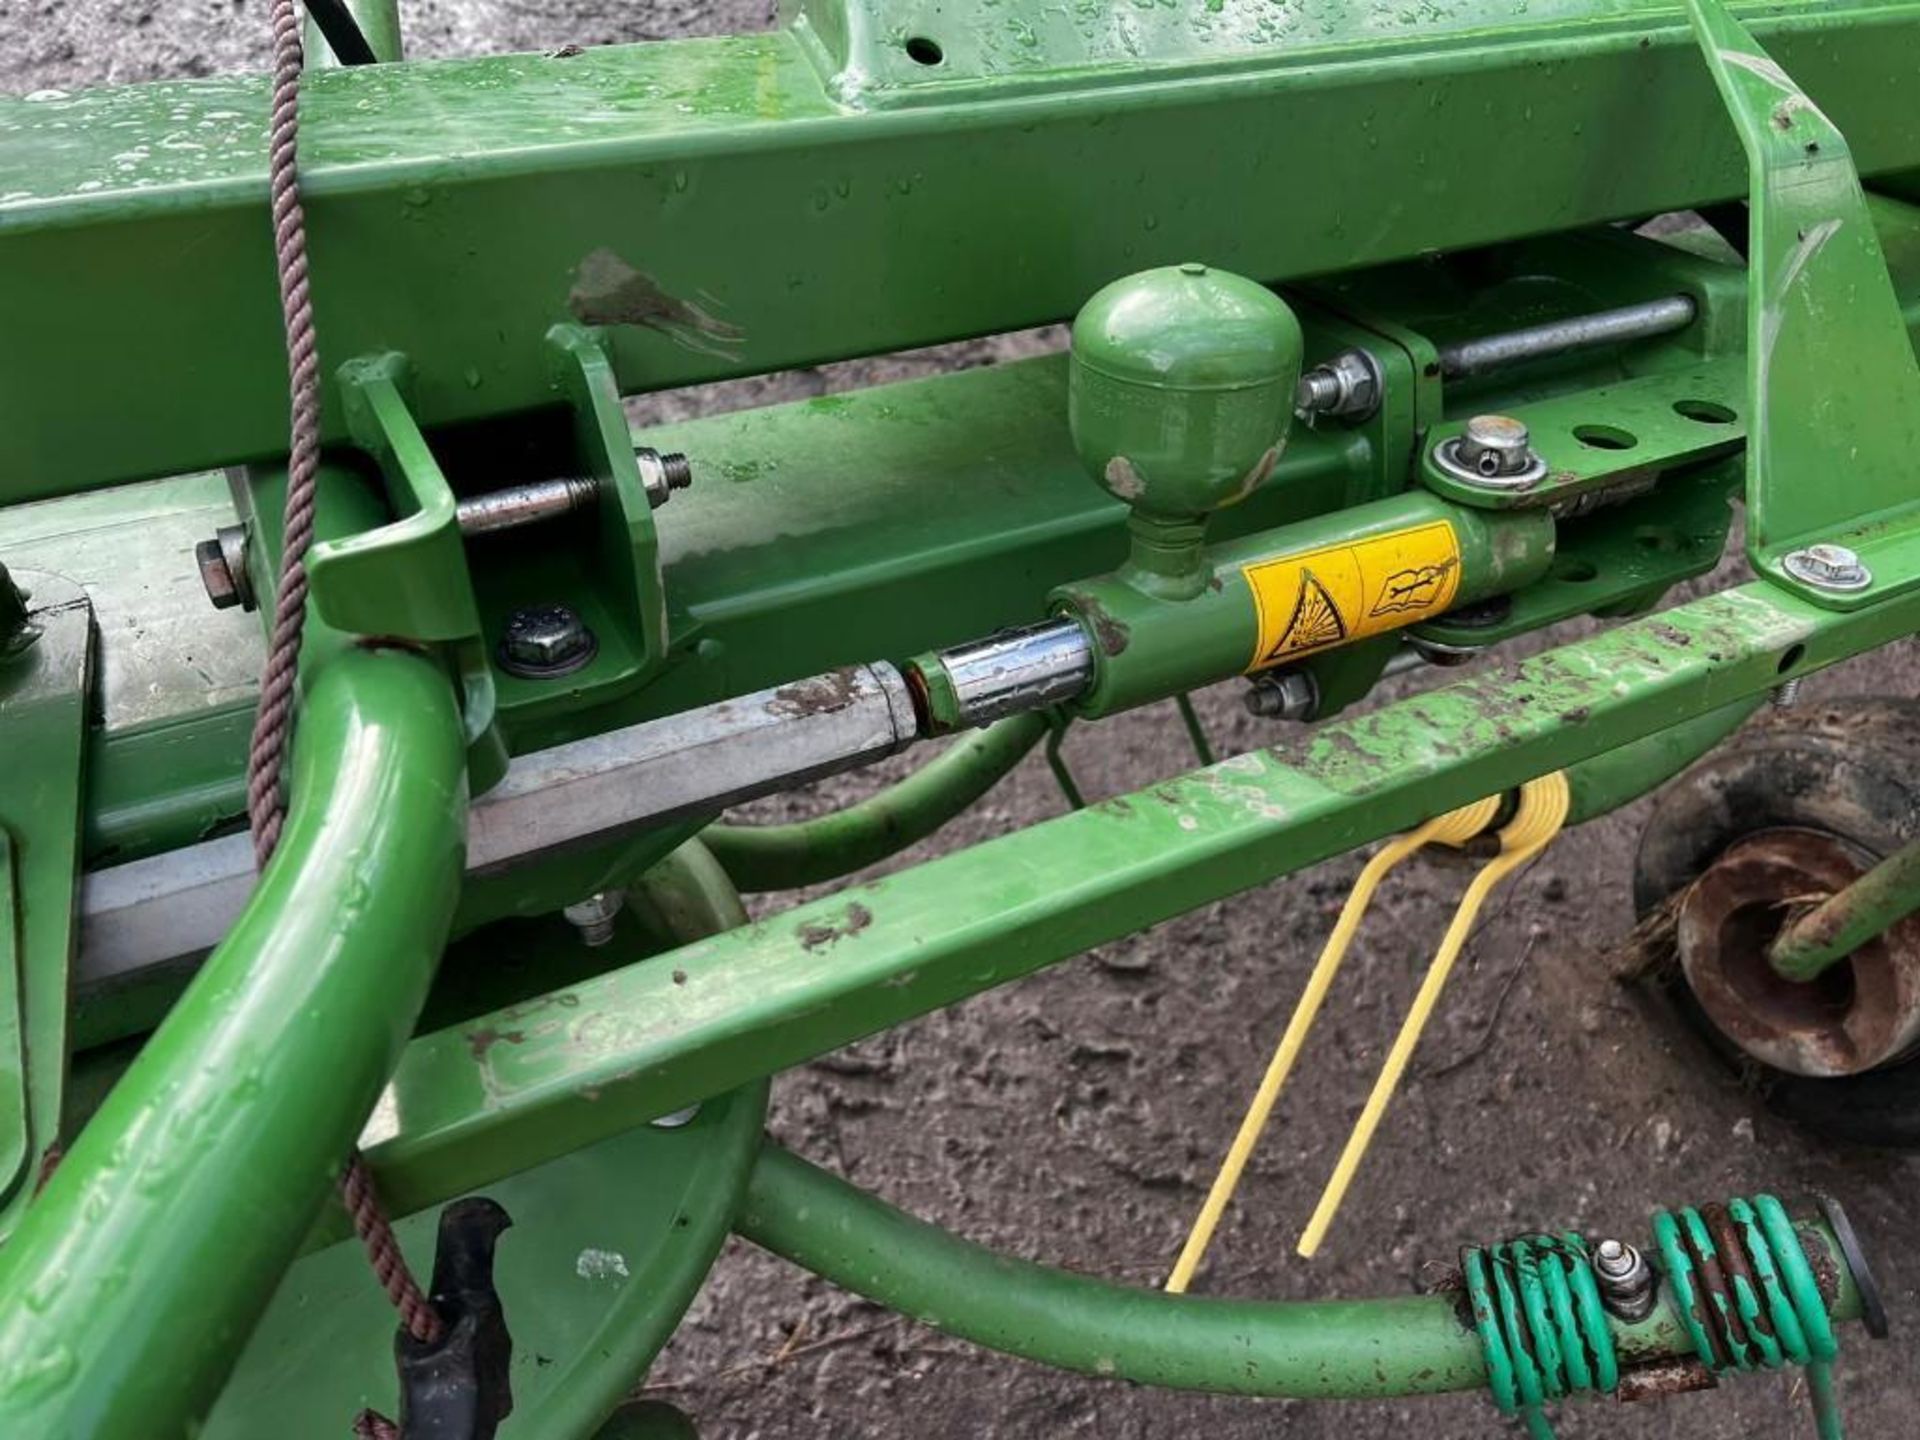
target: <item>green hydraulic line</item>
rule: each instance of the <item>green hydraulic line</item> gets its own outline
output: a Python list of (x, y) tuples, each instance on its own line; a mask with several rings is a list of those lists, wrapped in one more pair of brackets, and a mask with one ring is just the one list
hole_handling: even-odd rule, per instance
[(287, 829), (244, 912), (73, 1146), (0, 1254), (0, 1434), (46, 1440), (156, 1440), (193, 1434), (299, 1246), (410, 1032), (441, 951), (461, 883), (466, 803), (464, 743), (451, 685), (436, 663), (407, 649), (347, 647), (314, 668), (299, 719)]
[(1809, 981), (1920, 908), (1920, 840), (1895, 851), (1840, 891), (1806, 911), (1782, 930), (1767, 953), (1774, 971), (1790, 980)]
[(816, 1274), (942, 1331), (1003, 1352), (1072, 1371), (1154, 1385), (1244, 1395), (1324, 1398), (1405, 1395), (1477, 1389), (1487, 1380), (1481, 1344), (1444, 1295), (1334, 1301), (1250, 1301), (1188, 1296), (1113, 1283), (993, 1253), (906, 1214), (769, 1142), (756, 1164), (736, 1229), (744, 1237)]
[(753, 892), (797, 888), (841, 877), (884, 859), (936, 832), (993, 788), (1048, 733), (1049, 721), (1042, 712), (1011, 716), (950, 746), (912, 775), (876, 795), (828, 815), (792, 824), (755, 827), (715, 824), (702, 831), (702, 839), (741, 890)]

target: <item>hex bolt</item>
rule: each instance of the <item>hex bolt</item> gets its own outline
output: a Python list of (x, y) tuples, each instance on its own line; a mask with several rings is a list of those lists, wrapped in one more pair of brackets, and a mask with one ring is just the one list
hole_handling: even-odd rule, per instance
[(1307, 416), (1325, 415), (1355, 422), (1371, 417), (1381, 406), (1384, 378), (1378, 361), (1367, 351), (1350, 349), (1303, 373), (1296, 389), (1295, 410)]
[(1656, 1298), (1653, 1272), (1640, 1252), (1630, 1244), (1610, 1238), (1601, 1240), (1595, 1248), (1593, 1264), (1603, 1304), (1613, 1314), (1624, 1321), (1635, 1322), (1644, 1319), (1653, 1311)]
[(563, 604), (540, 604), (515, 610), (508, 621), (497, 650), (500, 665), (508, 674), (531, 679), (553, 678), (578, 670), (592, 660), (598, 649), (597, 639), (575, 610)]
[(666, 503), (673, 491), (689, 488), (694, 480), (687, 455), (677, 452), (662, 453), (650, 447), (636, 446), (634, 452), (642, 483), (651, 508), (657, 508)]
[(1789, 575), (1821, 590), (1838, 593), (1854, 592), (1867, 588), (1872, 582), (1872, 574), (1854, 551), (1842, 545), (1827, 543), (1818, 543), (1788, 552), (1781, 565)]
[(596, 948), (606, 945), (615, 937), (615, 918), (624, 906), (624, 894), (616, 889), (597, 893), (582, 901), (564, 907), (562, 914), (566, 921), (575, 927), (583, 944), (590, 948)]
[(195, 546), (195, 558), (206, 593), (215, 608), (224, 609), (239, 606), (248, 611), (255, 609), (255, 599), (247, 566), (249, 536), (245, 525), (220, 526), (213, 539), (200, 542)]
[(1317, 685), (1310, 673), (1296, 669), (1285, 669), (1260, 675), (1252, 679), (1243, 697), (1243, 703), (1248, 713), (1259, 717), (1293, 721), (1310, 720), (1317, 711), (1319, 698)]

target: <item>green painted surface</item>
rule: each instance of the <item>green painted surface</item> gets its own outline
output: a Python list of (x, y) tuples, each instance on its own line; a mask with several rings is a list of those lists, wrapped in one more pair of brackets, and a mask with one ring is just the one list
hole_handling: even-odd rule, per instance
[[(396, 348), (413, 362), (426, 427), (552, 403), (542, 337), (560, 321), (605, 325), (622, 387), (666, 387), (1062, 319), (1118, 274), (1195, 258), (1264, 280), (1311, 275), (1731, 197), (1746, 188), (1738, 151), (1678, 9), (1605, 5), (1522, 17), (1492, 6), (1450, 42), (1365, 8), (1306, 23), (1314, 39), (1116, 62), (1095, 85), (1079, 70), (956, 89), (940, 103), (860, 112), (838, 105), (792, 32), (537, 56), (371, 66), (316, 74), (305, 95), (303, 140), (321, 352), (327, 364)], [(0, 103), (0, 326), (13, 340), (0, 363), (0, 473), (8, 500), (274, 454), (284, 446), (284, 393), (265, 214), (263, 79), (222, 78)], [(1771, 51), (1835, 119), (1867, 174), (1920, 165), (1920, 118), (1902, 88), (1920, 54), (1920, 5), (1767, 6), (1748, 12)], [(119, 371), (138, 377), (109, 427), (91, 423), (88, 352), (69, 337), (113, 331)], [(1634, 164), (1591, 164), (1596, 135)], [(1520, 182), (1486, 184), (1487, 155)], [(1348, 183), (1363, 155), (1369, 183)]]
[[(1839, 597), (1796, 580), (1779, 563), (1791, 548), (1817, 541), (1845, 542), (1866, 525), (1878, 530), (1860, 546), (1872, 565), (1914, 520), (1914, 456), (1920, 453), (1920, 373), (1845, 133), (1791, 73), (1717, 0), (1687, 0), (1703, 55), (1746, 151), (1751, 175), (1747, 367), (1748, 425), (1747, 549), (1757, 567), (1825, 604), (1869, 604), (1868, 593)], [(1879, 568), (1878, 589), (1914, 583), (1915, 573), (1897, 559)], [(1814, 477), (1843, 470), (1845, 484), (1814, 484)]]
[(0, 569), (0, 754), (0, 889), (0, 988), (7, 992), (0, 1006), (0, 1239), (12, 1229), (30, 1200), (46, 1156), (60, 1145), (67, 1070), (69, 969), (75, 938), (75, 904), (80, 858), (75, 799), (84, 783), (89, 692), (94, 670), (93, 617), (79, 589), (53, 575)]
[(101, 1440), (185, 1432), (207, 1410), (300, 1242), (407, 1035), (442, 947), (460, 879), (465, 800), (460, 733), (447, 680), (431, 662), (405, 651), (347, 649), (310, 680), (295, 749), (292, 810), (281, 845), (242, 917), (83, 1131), (0, 1253), (0, 1432), (25, 1435), (84, 1435)]
[[(689, 1123), (673, 1128), (637, 1127), (488, 1185), (487, 1192), (516, 1220), (497, 1250), (496, 1280), (515, 1342), (511, 1378), (516, 1413), (500, 1431), (501, 1439), (583, 1440), (638, 1383), (694, 1297), (725, 1240), (761, 1144), (768, 1090), (763, 1082), (707, 1102)], [(207, 1440), (258, 1440), (262, 1414), (276, 1415), (275, 1431), (286, 1440), (337, 1440), (363, 1404), (394, 1414), (393, 1314), (385, 1294), (370, 1282), (361, 1246), (351, 1238), (301, 1258), (287, 1273), (207, 1422)], [(692, 845), (677, 853), (635, 885), (635, 903), (652, 906), (682, 942), (721, 931), (746, 920), (735, 891)], [(430, 1272), (437, 1216), (424, 1212), (399, 1222), (398, 1236), (418, 1274)], [(503, 1028), (482, 1044), (519, 1044), (520, 1031)], [(376, 1107), (372, 1128), (392, 1123), (392, 1113)]]
[[(372, 1154), (387, 1192), (404, 1212), (427, 1205), (506, 1169), (586, 1145), (617, 1129), (806, 1059), (1195, 907), (1327, 858), (1556, 767), (1573, 764), (1727, 707), (1805, 672), (1911, 632), (1920, 604), (1908, 598), (1841, 616), (1756, 584), (1705, 599), (1357, 718), (1321, 725), (1295, 746), (1231, 758), (1201, 771), (998, 838), (675, 952), (670, 961), (619, 969), (518, 1007), (511, 1018), (425, 1036), (410, 1046), (393, 1081), (405, 1126)], [(525, 1043), (474, 1053), (468, 1034), (506, 1022), (524, 1031)]]
[(1447, 1296), (1411, 1296), (1366, 1300), (1265, 1302), (1165, 1294), (996, 1254), (912, 1217), (768, 1142), (757, 1163), (737, 1226), (746, 1239), (940, 1331), (1068, 1370), (1148, 1384), (1244, 1395), (1330, 1397), (1425, 1394), (1475, 1388), (1485, 1380), (1479, 1345)]

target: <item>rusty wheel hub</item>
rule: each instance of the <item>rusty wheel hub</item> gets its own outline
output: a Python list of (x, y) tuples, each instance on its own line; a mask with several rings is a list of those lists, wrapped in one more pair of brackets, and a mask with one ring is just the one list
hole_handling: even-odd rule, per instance
[(1776, 1069), (1816, 1078), (1857, 1074), (1893, 1060), (1920, 1040), (1920, 917), (1909, 917), (1808, 982), (1789, 981), (1772, 970), (1765, 950), (1798, 905), (1836, 892), (1863, 873), (1873, 859), (1834, 835), (1806, 829), (1778, 828), (1758, 832), (1734, 844), (1699, 877), (1684, 898), (1678, 914), (1678, 946), (1686, 978), (1695, 998), (1719, 1030), (1749, 1055)]

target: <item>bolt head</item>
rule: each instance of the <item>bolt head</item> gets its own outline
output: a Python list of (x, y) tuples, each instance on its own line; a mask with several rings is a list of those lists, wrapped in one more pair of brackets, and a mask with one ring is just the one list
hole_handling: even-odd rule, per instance
[(1524, 423), (1514, 418), (1501, 415), (1480, 415), (1469, 419), (1460, 437), (1456, 452), (1462, 464), (1486, 476), (1508, 475), (1524, 470), (1530, 461), (1530, 432)]
[(509, 619), (498, 648), (502, 668), (513, 674), (529, 678), (545, 678), (572, 672), (587, 664), (597, 651), (597, 639), (575, 611), (565, 605), (549, 604), (519, 608)]
[(1790, 575), (1818, 588), (1834, 591), (1853, 591), (1863, 589), (1871, 583), (1871, 573), (1854, 551), (1842, 545), (1827, 543), (1816, 543), (1791, 552), (1784, 559), (1783, 566)]

